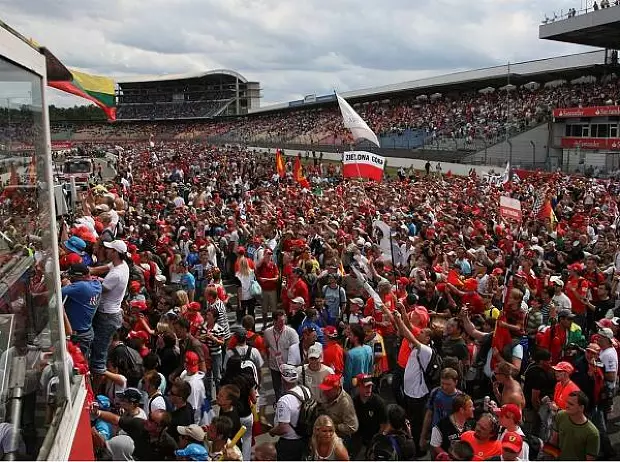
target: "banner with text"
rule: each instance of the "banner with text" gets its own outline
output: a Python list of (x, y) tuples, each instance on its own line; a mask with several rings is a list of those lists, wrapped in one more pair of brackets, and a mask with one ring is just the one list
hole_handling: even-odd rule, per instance
[(518, 221), (522, 221), (522, 215), (521, 204), (519, 200), (504, 196), (500, 196), (500, 215), (505, 218)]
[(593, 117), (616, 116), (620, 115), (620, 106), (615, 106), (612, 105), (608, 106), (575, 107), (571, 108), (558, 108), (553, 110), (553, 118), (566, 118), (589, 117)]
[(620, 138), (600, 138), (578, 137), (562, 137), (561, 142), (561, 147), (567, 149), (574, 149), (578, 148), (588, 150), (620, 150)]
[(382, 180), (385, 163), (385, 158), (381, 156), (365, 151), (344, 151), (343, 168), (343, 176), (346, 178), (365, 178), (378, 181)]

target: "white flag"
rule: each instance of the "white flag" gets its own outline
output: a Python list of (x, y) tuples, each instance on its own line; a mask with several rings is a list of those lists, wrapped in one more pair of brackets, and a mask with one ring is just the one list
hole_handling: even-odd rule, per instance
[(343, 119), (344, 126), (350, 130), (355, 140), (361, 139), (365, 139), (376, 145), (377, 147), (381, 147), (379, 141), (376, 135), (369, 127), (356, 111), (352, 108), (346, 100), (336, 93), (336, 95)]
[(507, 183), (510, 179), (510, 162), (508, 162), (505, 169), (504, 173), (502, 177), (502, 184), (503, 184)]

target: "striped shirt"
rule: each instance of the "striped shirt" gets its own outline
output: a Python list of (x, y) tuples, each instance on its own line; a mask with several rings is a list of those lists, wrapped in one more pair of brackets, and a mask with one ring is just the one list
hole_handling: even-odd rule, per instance
[(210, 339), (205, 338), (207, 334), (211, 333), (215, 337), (224, 341), (225, 337), (225, 332), (223, 327), (216, 322), (213, 327), (209, 329), (206, 322), (199, 328), (199, 337), (208, 347), (211, 355), (216, 355), (222, 353), (222, 349), (221, 345), (214, 341)]
[(223, 339), (228, 340), (232, 335), (230, 329), (226, 307), (223, 302), (219, 298), (212, 304), (208, 304), (208, 309), (215, 309), (217, 313), (216, 319), (216, 323), (223, 329), (224, 334)]

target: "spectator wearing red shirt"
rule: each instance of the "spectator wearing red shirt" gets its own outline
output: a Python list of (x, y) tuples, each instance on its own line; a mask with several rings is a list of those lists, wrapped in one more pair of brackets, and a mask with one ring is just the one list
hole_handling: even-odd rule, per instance
[(587, 280), (580, 275), (584, 269), (584, 265), (579, 262), (568, 265), (569, 276), (565, 286), (565, 293), (571, 301), (572, 311), (575, 315), (575, 322), (581, 326), (582, 330), (585, 330), (586, 326), (586, 297), (588, 292), (589, 284)]
[(269, 314), (274, 312), (277, 308), (277, 286), (280, 274), (277, 266), (273, 261), (273, 252), (269, 247), (264, 251), (262, 259), (257, 264), (255, 272), (257, 279), (262, 289), (262, 300), (263, 326), (265, 326), (269, 320)]
[(290, 301), (297, 297), (302, 297), (305, 302), (305, 306), (310, 306), (310, 296), (308, 287), (306, 283), (301, 277), (304, 274), (302, 268), (295, 268), (292, 273), (290, 278), (287, 280), (286, 287), (283, 287), (281, 299), (283, 308), (287, 313), (290, 313)]
[[(254, 331), (255, 327), (255, 323), (254, 319), (251, 315), (247, 315), (242, 318), (242, 325), (246, 330), (246, 341), (247, 345), (251, 346), (257, 349), (262, 355), (266, 355), (266, 346), (263, 337)], [(230, 339), (227, 344), (227, 349), (232, 350), (237, 346), (238, 340), (237, 336), (233, 335)]]
[[(390, 321), (384, 319), (382, 307), (376, 305), (372, 297), (368, 299), (364, 312), (364, 316), (373, 316), (377, 330), (383, 338), (390, 370), (393, 370), (396, 365), (397, 353), (397, 341), (396, 330)], [(396, 309), (397, 300), (392, 290), (392, 284), (388, 281), (380, 281), (377, 287), (377, 292), (383, 303), (391, 313)]]
[(600, 285), (604, 283), (606, 279), (605, 274), (600, 271), (597, 267), (597, 257), (591, 254), (586, 260), (586, 265), (585, 270), (583, 274), (583, 278), (587, 280), (589, 285), (590, 290), (593, 304), (599, 301), (599, 297), (597, 289)]
[(568, 362), (563, 361), (554, 366), (553, 367), (557, 382), (554, 389), (553, 404), (552, 409), (556, 410), (565, 410), (568, 397), (573, 391), (580, 391), (579, 387), (570, 379), (570, 375), (574, 372), (574, 367)]
[(323, 350), (323, 364), (333, 369), (336, 374), (344, 374), (344, 352), (343, 348), (338, 341), (338, 334), (337, 329), (333, 326), (326, 326), (323, 330), (325, 335), (326, 343)]

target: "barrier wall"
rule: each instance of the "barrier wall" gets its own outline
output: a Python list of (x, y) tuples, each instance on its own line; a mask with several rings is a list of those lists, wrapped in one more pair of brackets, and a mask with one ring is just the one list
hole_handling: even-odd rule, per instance
[[(472, 167), (478, 175), (483, 175), (492, 171), (499, 174), (503, 174), (505, 167), (491, 166), (487, 166), (441, 162), (442, 173), (445, 174), (450, 170), (453, 175), (467, 176)], [(398, 168), (402, 167), (407, 168), (412, 167), (418, 170), (424, 170), (427, 161), (420, 159), (386, 157), (387, 163), (387, 167), (393, 167)], [(323, 159), (334, 161), (342, 161), (342, 153), (327, 153), (323, 152)], [(256, 147), (248, 147), (259, 152), (269, 152), (273, 154), (275, 163), (275, 149), (271, 149)], [(298, 155), (301, 151), (293, 150), (282, 150), (283, 154), (293, 157)], [(431, 171), (434, 172), (437, 162), (431, 161)], [(302, 158), (305, 158), (303, 151)]]

